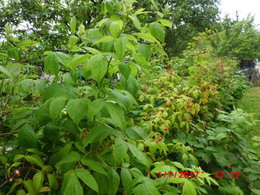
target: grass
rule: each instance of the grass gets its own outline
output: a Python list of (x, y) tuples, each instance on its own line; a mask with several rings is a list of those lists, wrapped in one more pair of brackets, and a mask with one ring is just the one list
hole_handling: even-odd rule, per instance
[(240, 102), (238, 107), (245, 111), (245, 112), (252, 113), (257, 121), (256, 120), (255, 135), (256, 135), (260, 136), (260, 87), (255, 87), (251, 89), (244, 95), (243, 99)]

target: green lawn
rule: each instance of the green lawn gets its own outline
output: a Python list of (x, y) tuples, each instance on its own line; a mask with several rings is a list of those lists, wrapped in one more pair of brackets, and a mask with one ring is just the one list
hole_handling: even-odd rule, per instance
[(259, 136), (260, 136), (260, 87), (255, 87), (253, 88), (247, 92), (243, 98), (240, 102), (238, 107), (247, 112), (250, 113), (254, 114), (254, 116), (257, 121), (255, 130), (255, 134)]

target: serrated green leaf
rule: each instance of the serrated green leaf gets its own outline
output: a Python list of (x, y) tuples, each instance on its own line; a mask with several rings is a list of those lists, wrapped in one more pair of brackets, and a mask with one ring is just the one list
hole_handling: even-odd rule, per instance
[(78, 125), (81, 120), (86, 116), (88, 107), (87, 100), (84, 98), (77, 98), (79, 99), (75, 99), (69, 100), (66, 107), (68, 114), (75, 124)]
[(140, 184), (136, 187), (133, 189), (133, 193), (136, 195), (160, 195), (159, 191), (157, 189), (154, 184), (150, 182), (146, 182), (141, 184)]
[(165, 32), (163, 28), (159, 23), (154, 22), (150, 24), (150, 29), (152, 36), (153, 36), (162, 42), (164, 42), (165, 38)]
[(50, 115), (53, 120), (57, 119), (60, 114), (62, 110), (65, 106), (66, 102), (66, 98), (62, 97), (59, 97), (55, 98), (50, 102), (49, 107), (49, 111)]
[(225, 133), (219, 133), (218, 135), (217, 133), (216, 139), (219, 140), (220, 140), (227, 137), (227, 134)]
[(158, 43), (158, 41), (149, 33), (136, 33), (132, 34), (146, 41), (153, 43), (155, 42)]
[(19, 61), (20, 57), (20, 50), (18, 48), (14, 47), (13, 47), (9, 49), (8, 50), (8, 56), (15, 59), (17, 61)]
[(92, 176), (88, 170), (84, 169), (77, 169), (76, 168), (75, 173), (77, 176), (79, 178), (88, 186), (92, 189), (98, 193), (99, 192), (98, 187), (98, 185), (96, 181), (93, 176)]
[(57, 163), (56, 166), (59, 166), (63, 164), (73, 163), (79, 161), (80, 159), (80, 154), (78, 152), (72, 151), (70, 152)]
[(28, 192), (32, 195), (37, 195), (37, 192), (34, 186), (34, 182), (33, 184), (32, 180), (26, 180), (28, 181), (23, 181), (23, 183)]
[(55, 53), (51, 52), (53, 53), (49, 53), (45, 58), (44, 63), (44, 68), (46, 72), (52, 74), (56, 76), (58, 76), (59, 70), (59, 62), (57, 56), (56, 57)]
[(130, 151), (133, 155), (133, 156), (139, 160), (139, 162), (148, 167), (149, 167), (151, 163), (148, 158), (144, 153), (139, 150), (138, 149), (137, 147), (130, 143), (127, 143), (128, 147)]
[(124, 129), (124, 128), (126, 124), (124, 113), (124, 112), (120, 106), (116, 104), (112, 103), (108, 102), (110, 103), (106, 103), (106, 107), (112, 120), (114, 125), (122, 129)]
[(131, 69), (129, 65), (124, 63), (120, 63), (119, 65), (118, 63), (119, 70), (122, 75), (127, 79), (129, 76), (131, 72)]
[(111, 168), (108, 172), (109, 178), (109, 185), (110, 183), (109, 187), (110, 186), (109, 190), (111, 195), (115, 195), (117, 192), (119, 187), (120, 181), (120, 177), (116, 171), (117, 170), (115, 170)]
[(100, 112), (100, 111), (103, 107), (105, 103), (103, 99), (95, 99), (89, 106), (88, 113), (88, 117), (91, 121), (95, 115)]
[(55, 83), (47, 87), (46, 91), (45, 89), (44, 97), (45, 101), (51, 98), (55, 97), (59, 97), (76, 98), (77, 96), (77, 92), (76, 94), (75, 88), (74, 88), (70, 85), (65, 85), (57, 83)]
[(37, 137), (34, 131), (34, 130), (31, 125), (27, 124), (26, 124), (19, 130), (18, 135), (18, 141), (20, 146), (24, 148), (36, 148), (37, 146)]
[(125, 54), (126, 47), (128, 39), (125, 37), (121, 37), (114, 42), (114, 46), (116, 53), (121, 60), (124, 58)]
[(111, 36), (105, 36), (93, 43), (93, 45), (95, 45), (101, 43), (109, 42), (114, 40), (115, 39)]
[(8, 63), (6, 67), (5, 67), (9, 72), (13, 77), (14, 75), (14, 77), (19, 75), (21, 71), (22, 66), (20, 65), (22, 64), (16, 63)]
[(129, 170), (126, 168), (122, 168), (121, 171), (121, 179), (123, 187), (126, 189), (129, 184), (131, 183), (132, 179), (133, 179), (131, 174)]
[(152, 53), (149, 45), (145, 44), (141, 44), (138, 46), (138, 50), (141, 55), (145, 57), (146, 60), (148, 60), (151, 56)]
[(115, 38), (117, 38), (121, 31), (121, 25), (117, 22), (112, 22), (109, 27), (109, 31), (111, 35)]
[(0, 72), (4, 73), (5, 75), (11, 78), (13, 78), (12, 74), (4, 67), (0, 65)]
[(33, 176), (33, 180), (34, 188), (35, 188), (38, 193), (39, 191), (43, 185), (44, 178), (44, 174), (42, 172), (38, 172)]
[(99, 125), (100, 126), (96, 126), (91, 129), (87, 137), (84, 141), (84, 146), (86, 146), (90, 143), (96, 142), (100, 142), (104, 140), (106, 138), (113, 133), (114, 133), (114, 129), (111, 128), (107, 126)]
[(129, 17), (132, 21), (135, 27), (139, 30), (141, 30), (141, 24), (139, 20), (136, 15), (129, 15)]
[(42, 159), (40, 157), (36, 155), (26, 155), (25, 157), (26, 161), (27, 161), (33, 164), (34, 165), (36, 165), (42, 168), (44, 167), (44, 163)]
[(196, 190), (196, 186), (192, 181), (186, 180), (183, 187), (182, 195), (195, 195), (197, 194)]
[(115, 143), (113, 146), (113, 152), (114, 158), (117, 163), (117, 165), (120, 165), (125, 156), (126, 156), (128, 148), (126, 143), (123, 139), (119, 138), (116, 138)]
[(69, 171), (64, 175), (64, 179), (62, 185), (62, 194), (65, 195), (83, 195), (83, 189), (74, 171)]
[(56, 189), (60, 186), (59, 185), (55, 176), (56, 175), (50, 174), (47, 175), (48, 181), (50, 188), (55, 189)]
[(172, 24), (173, 25), (171, 21), (169, 20), (163, 19), (159, 19), (159, 21), (162, 25), (167, 27), (172, 28)]
[(226, 159), (224, 155), (220, 153), (213, 153), (214, 156), (216, 160), (219, 164), (221, 167), (225, 167), (228, 163), (228, 159)]
[(84, 54), (86, 55), (78, 55), (74, 56), (71, 60), (67, 61), (66, 66), (70, 68), (71, 70), (75, 70), (75, 68), (79, 66), (81, 64), (85, 62), (87, 62), (85, 61), (89, 58), (89, 54)]
[(127, 84), (127, 89), (134, 95), (136, 95), (139, 90), (140, 86), (136, 79), (132, 76), (131, 75), (128, 77)]
[(99, 84), (105, 75), (107, 71), (108, 62), (106, 58), (102, 55), (101, 54), (97, 54), (93, 56), (88, 60), (88, 64), (90, 64), (91, 70), (92, 75), (94, 80), (96, 80)]
[(70, 22), (70, 29), (72, 34), (75, 34), (76, 30), (76, 19), (77, 18), (73, 17)]
[(89, 167), (91, 169), (97, 172), (98, 173), (103, 174), (101, 175), (106, 175), (107, 177), (107, 173), (106, 171), (99, 162), (91, 159), (90, 159), (85, 158), (81, 160), (82, 164)]

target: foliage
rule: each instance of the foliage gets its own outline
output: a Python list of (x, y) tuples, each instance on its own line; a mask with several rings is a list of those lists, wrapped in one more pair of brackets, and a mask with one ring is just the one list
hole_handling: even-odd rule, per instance
[[(245, 84), (241, 85), (241, 78), (233, 75), (236, 61), (225, 58), (218, 58), (211, 44), (215, 34), (209, 35), (211, 32), (200, 34), (184, 53), (182, 58), (169, 59), (163, 47), (167, 29), (171, 29), (172, 23), (160, 16), (161, 11), (155, 14), (160, 17), (152, 17), (153, 13), (147, 12), (143, 9), (135, 9), (136, 1), (106, 1), (99, 5), (94, 1), (85, 1), (96, 7), (102, 13), (89, 23), (83, 23), (89, 16), (75, 10), (74, 16), (70, 17), (69, 10), (76, 4), (84, 3), (80, 1), (67, 2), (53, 1), (53, 5), (42, 2), (38, 5), (41, 15), (48, 9), (53, 15), (57, 11), (50, 8), (54, 5), (61, 6), (57, 14), (64, 14), (59, 35), (52, 46), (46, 37), (37, 36), (36, 33), (21, 35), (10, 24), (20, 24), (13, 21), (4, 27), (6, 39), (1, 43), (0, 81), (0, 144), (0, 166), (1, 192), (9, 194), (93, 194), (211, 194), (215, 192), (226, 194), (244, 194), (257, 189), (259, 175), (257, 157), (251, 146), (256, 144), (250, 135), (251, 122), (247, 122), (248, 116), (239, 110), (228, 113), (233, 107), (245, 88)], [(244, 170), (241, 180), (227, 179), (217, 182), (213, 173), (220, 169), (230, 171)], [(196, 177), (171, 177), (167, 175), (158, 179), (158, 172), (200, 172)], [(40, 74), (35, 64), (43, 63), (44, 74)], [(24, 1), (18, 1), (10, 12), (15, 12)], [(33, 7), (23, 5), (21, 11), (25, 13)], [(36, 19), (30, 15), (26, 18), (20, 18), (23, 21)], [(47, 24), (50, 18), (43, 18), (39, 21)], [(154, 20), (142, 23), (150, 15)], [(40, 32), (49, 32), (44, 25)], [(14, 4), (8, 1), (7, 7)], [(153, 0), (152, 5), (157, 9)]]
[(220, 34), (219, 41), (217, 45), (217, 49), (218, 55), (223, 56), (227, 56), (236, 57), (236, 58), (241, 60), (248, 59), (254, 60), (259, 58), (260, 52), (260, 35), (258, 31), (256, 29), (253, 23), (253, 21), (254, 21), (252, 17), (249, 17), (241, 21), (233, 21), (227, 18), (223, 21), (222, 27), (222, 31)]

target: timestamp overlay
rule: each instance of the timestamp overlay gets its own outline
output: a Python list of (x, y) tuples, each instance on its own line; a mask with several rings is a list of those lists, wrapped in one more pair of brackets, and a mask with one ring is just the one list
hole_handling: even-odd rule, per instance
[[(166, 172), (157, 172), (157, 178), (190, 178), (198, 178), (200, 173), (205, 173), (203, 172), (197, 172), (199, 171), (191, 172), (186, 171), (180, 172), (175, 172), (170, 171)], [(241, 172), (238, 171), (234, 172), (218, 171), (214, 173), (210, 173), (217, 179), (228, 178), (239, 178)]]

